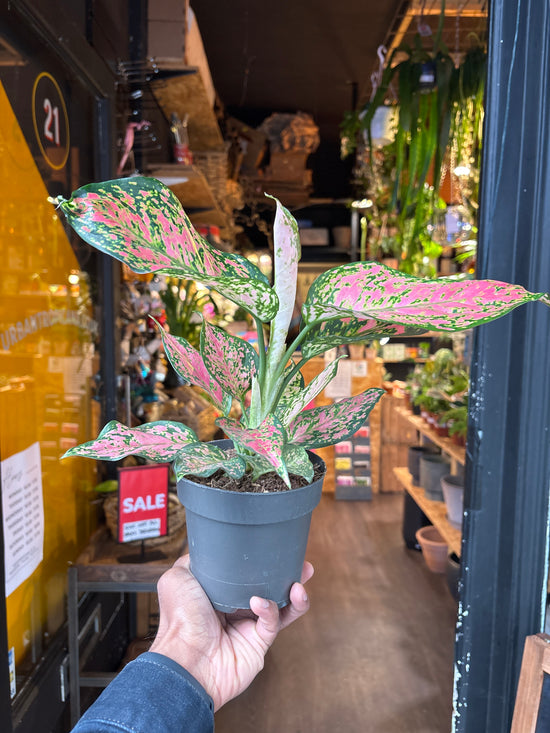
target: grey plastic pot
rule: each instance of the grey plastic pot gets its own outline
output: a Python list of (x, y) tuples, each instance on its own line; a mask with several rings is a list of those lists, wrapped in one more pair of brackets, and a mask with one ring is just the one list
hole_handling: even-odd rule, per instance
[[(290, 589), (293, 583), (300, 580), (307, 544), (312, 511), (320, 501), (323, 481), (323, 477), (304, 487), (287, 491), (265, 493), (235, 492), (210, 487), (185, 479), (178, 481), (178, 497), (185, 507), (191, 570), (207, 594), (213, 606), (219, 611), (228, 612), (249, 607), (250, 596), (256, 595), (274, 600), (280, 608), (288, 604)], [(321, 458), (310, 452), (312, 463), (325, 466)], [(231, 447), (231, 441), (214, 441), (221, 448)]]
[(459, 529), (462, 527), (463, 511), (464, 487), (464, 479), (458, 476), (449, 474), (441, 477), (440, 482), (447, 510), (447, 517), (450, 524), (454, 527)]
[(416, 445), (414, 446), (410, 446), (408, 450), (408, 469), (411, 475), (413, 484), (417, 486), (420, 484), (420, 458), (425, 455), (430, 454), (439, 454), (438, 450), (435, 446), (423, 445)]
[(443, 501), (444, 499), (440, 481), (441, 477), (450, 473), (450, 463), (443, 455), (427, 454), (420, 457), (420, 485), (424, 488), (427, 498), (438, 501)]

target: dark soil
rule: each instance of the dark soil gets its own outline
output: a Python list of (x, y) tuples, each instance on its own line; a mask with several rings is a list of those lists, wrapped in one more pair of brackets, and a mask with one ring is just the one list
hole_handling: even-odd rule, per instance
[[(288, 491), (289, 489), (282, 479), (274, 472), (264, 474), (255, 480), (252, 480), (251, 474), (246, 474), (240, 479), (236, 480), (229, 477), (223, 471), (219, 470), (210, 477), (206, 477), (188, 476), (187, 478), (193, 482), (225, 490), (240, 492), (265, 493), (273, 492)], [(301, 488), (309, 483), (305, 478), (293, 474), (289, 474), (291, 489)], [(322, 477), (324, 470), (323, 466), (316, 465), (314, 468), (314, 477), (312, 483)]]

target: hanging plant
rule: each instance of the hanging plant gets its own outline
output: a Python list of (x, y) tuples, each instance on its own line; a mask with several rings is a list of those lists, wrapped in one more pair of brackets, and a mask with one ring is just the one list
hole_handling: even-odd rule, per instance
[[(482, 101), (486, 64), (486, 52), (478, 45), (468, 52), (462, 64), (457, 69), (449, 52), (441, 40), (445, 7), (444, 1), (432, 49), (427, 49), (420, 34), (415, 35), (413, 46), (403, 44), (395, 49), (388, 58), (371, 101), (357, 116), (348, 115), (348, 137), (346, 150), (350, 150), (364, 134), (366, 150), (364, 154), (371, 171), (370, 179), (376, 178), (375, 165), (377, 150), (372, 135), (372, 122), (378, 110), (383, 106), (396, 82), (399, 113), (395, 143), (382, 149), (384, 153), (394, 156), (393, 185), (386, 213), (397, 212), (403, 256), (401, 268), (419, 275), (417, 264), (434, 255), (434, 241), (426, 237), (427, 212), (435, 210), (439, 204), (439, 190), (445, 163), (449, 161), (453, 145), (456, 159), (460, 160), (469, 151), (476, 154), (481, 146)], [(430, 242), (430, 254), (424, 251), (422, 240)], [(397, 63), (396, 59), (404, 54), (405, 58)]]

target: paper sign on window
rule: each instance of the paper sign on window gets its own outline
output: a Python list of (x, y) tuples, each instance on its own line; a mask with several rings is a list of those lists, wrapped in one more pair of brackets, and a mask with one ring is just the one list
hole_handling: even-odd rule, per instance
[(170, 464), (158, 464), (123, 468), (119, 469), (118, 506), (118, 541), (122, 543), (164, 536), (168, 534), (168, 489)]

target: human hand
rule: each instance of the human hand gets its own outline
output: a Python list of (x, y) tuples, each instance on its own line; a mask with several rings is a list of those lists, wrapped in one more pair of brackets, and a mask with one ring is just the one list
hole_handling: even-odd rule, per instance
[[(302, 583), (296, 583), (291, 587), (289, 605), (279, 611), (275, 602), (256, 597), (250, 599), (250, 608), (255, 617), (243, 617), (243, 613), (225, 614), (214, 610), (204, 591), (189, 569), (189, 554), (177, 559), (173, 567), (162, 575), (158, 584), (160, 615), (159, 629), (150, 651), (162, 654), (176, 661), (198, 680), (213, 700), (215, 710), (245, 690), (263, 667), (265, 655), (279, 632), (309, 610), (309, 601)], [(313, 575), (313, 566), (306, 561), (303, 568), (301, 582), (306, 583)]]

